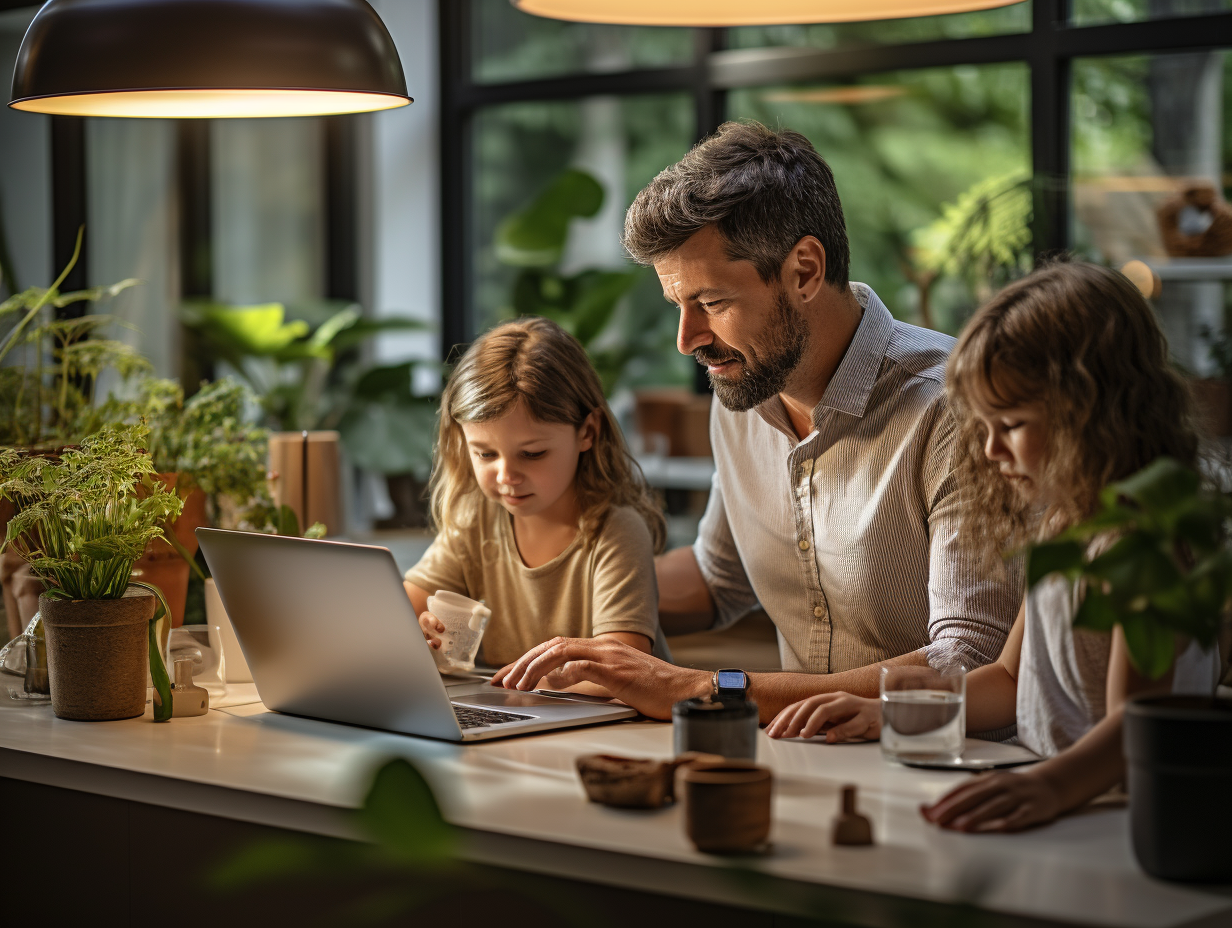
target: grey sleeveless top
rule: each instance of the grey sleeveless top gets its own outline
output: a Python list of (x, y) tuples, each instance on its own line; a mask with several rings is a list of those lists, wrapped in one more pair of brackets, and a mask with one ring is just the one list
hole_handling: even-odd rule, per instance
[[(1017, 732), (1020, 743), (1044, 757), (1053, 756), (1075, 742), (1106, 715), (1106, 686), (1112, 634), (1072, 628), (1072, 620), (1080, 601), (1078, 585), (1057, 574), (1040, 582), (1027, 594), (1024, 635), (1021, 650), (1017, 690)], [(1220, 661), (1217, 647), (1204, 651), (1193, 641), (1175, 659), (1172, 690), (1176, 694), (1212, 694), (1219, 679)]]

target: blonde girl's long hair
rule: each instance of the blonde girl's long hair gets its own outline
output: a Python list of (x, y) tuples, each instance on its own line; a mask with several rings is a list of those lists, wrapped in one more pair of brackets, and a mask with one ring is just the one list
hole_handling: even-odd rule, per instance
[[(961, 495), (964, 533), (989, 556), (1053, 535), (1096, 511), (1102, 488), (1137, 471), (1164, 454), (1196, 467), (1199, 445), (1188, 387), (1169, 364), (1167, 344), (1151, 309), (1137, 288), (1119, 272), (1087, 262), (1049, 264), (1005, 288), (973, 317), (960, 336), (947, 366), (947, 391), (957, 428), (955, 468)], [(995, 410), (1039, 403), (1045, 409), (1048, 434), (1040, 485), (1048, 488), (1047, 500), (1035, 507), (1021, 500), (984, 453), (986, 431), (973, 414), (974, 404)]]
[(530, 317), (498, 325), (475, 341), (457, 364), (442, 395), (438, 435), (430, 483), (432, 517), (438, 531), (453, 531), (472, 523), (482, 498), (469, 458), (461, 423), (490, 421), (500, 418), (521, 402), (537, 421), (581, 427), (592, 412), (598, 411), (597, 433), (592, 448), (581, 454), (574, 485), (581, 514), (580, 529), (587, 539), (595, 538), (612, 507), (629, 506), (636, 510), (648, 526), (657, 554), (666, 546), (666, 522), (604, 398), (598, 376), (580, 343), (557, 324), (544, 318)]

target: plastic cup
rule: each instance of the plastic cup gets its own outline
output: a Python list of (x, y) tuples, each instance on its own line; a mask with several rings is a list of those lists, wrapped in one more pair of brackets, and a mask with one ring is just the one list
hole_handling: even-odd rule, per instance
[(441, 649), (432, 651), (439, 670), (443, 673), (473, 672), (478, 650), (492, 612), (482, 603), (453, 592), (439, 590), (427, 600), (428, 610), (446, 627), (441, 636)]

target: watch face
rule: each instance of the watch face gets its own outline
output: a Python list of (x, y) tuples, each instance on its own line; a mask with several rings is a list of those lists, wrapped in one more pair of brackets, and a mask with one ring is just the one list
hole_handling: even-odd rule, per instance
[(735, 670), (722, 670), (718, 672), (717, 681), (718, 688), (722, 690), (744, 690), (747, 686), (747, 676), (743, 671)]

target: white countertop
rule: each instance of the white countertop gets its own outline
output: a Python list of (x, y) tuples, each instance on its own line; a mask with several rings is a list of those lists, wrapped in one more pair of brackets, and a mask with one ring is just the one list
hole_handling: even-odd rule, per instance
[[(818, 902), (799, 890), (818, 885), (844, 891), (825, 898), (869, 924), (887, 923), (886, 897), (975, 904), (986, 910), (1061, 922), (1148, 927), (1232, 924), (1232, 889), (1196, 888), (1153, 881), (1138, 869), (1132, 857), (1125, 808), (1092, 810), (1025, 834), (972, 836), (944, 832), (923, 822), (917, 807), (960, 781), (964, 774), (909, 769), (883, 762), (876, 744), (838, 745), (760, 740), (759, 760), (775, 768), (773, 852), (753, 864), (775, 879), (776, 892), (758, 897), (726, 869), (728, 861), (694, 852), (684, 833), (680, 807), (648, 812), (614, 810), (587, 803), (573, 766), (576, 755), (594, 752), (667, 758), (672, 750), (669, 724), (635, 721), (469, 745), (458, 745), (269, 713), (258, 702), (159, 725), (146, 718), (113, 723), (76, 723), (55, 719), (49, 708), (0, 702), (0, 775), (248, 821), (345, 837), (357, 836), (345, 811), (360, 804), (373, 770), (392, 755), (412, 759), (433, 784), (447, 820), (468, 830), (465, 856), (479, 862), (749, 907), (795, 912)], [(871, 848), (834, 848), (828, 833), (844, 783), (860, 785), (860, 809), (872, 819), (878, 844)]]

